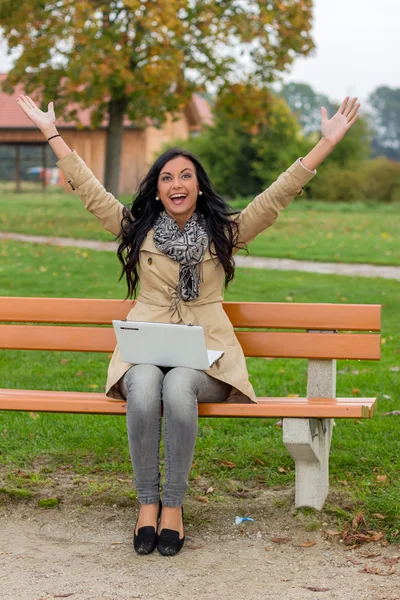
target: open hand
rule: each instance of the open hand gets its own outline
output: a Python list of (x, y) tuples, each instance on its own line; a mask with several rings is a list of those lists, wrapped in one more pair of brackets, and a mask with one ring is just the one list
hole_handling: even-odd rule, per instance
[(18, 104), (25, 113), (34, 124), (43, 132), (50, 126), (55, 123), (55, 118), (54, 105), (52, 101), (48, 105), (48, 112), (44, 112), (38, 108), (33, 100), (28, 96), (20, 95), (17, 101)]
[(326, 108), (321, 107), (321, 126), (322, 136), (330, 141), (334, 146), (341, 141), (345, 134), (356, 121), (359, 116), (358, 110), (360, 106), (360, 102), (356, 104), (357, 97), (350, 100), (347, 96), (343, 101), (336, 114), (330, 119), (328, 119)]

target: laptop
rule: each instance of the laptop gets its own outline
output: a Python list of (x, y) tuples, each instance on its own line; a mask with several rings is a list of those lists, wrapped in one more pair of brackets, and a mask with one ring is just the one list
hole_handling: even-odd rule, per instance
[(140, 322), (125, 320), (112, 320), (113, 325), (121, 356), (124, 362), (134, 364), (152, 364), (162, 367), (186, 367), (201, 370), (207, 370), (224, 355), (224, 351), (212, 350), (207, 350), (205, 339), (204, 330), (201, 326), (169, 324), (148, 322)]

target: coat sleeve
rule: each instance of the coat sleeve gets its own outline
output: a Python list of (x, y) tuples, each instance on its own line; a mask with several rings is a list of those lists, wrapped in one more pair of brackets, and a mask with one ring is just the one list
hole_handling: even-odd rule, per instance
[(56, 163), (59, 168), (63, 171), (67, 178), (72, 190), (76, 190), (86, 209), (91, 213), (98, 218), (103, 228), (116, 236), (120, 233), (123, 205), (113, 195), (106, 190), (79, 156), (74, 149), (71, 153)]
[(279, 176), (277, 180), (268, 188), (254, 199), (238, 216), (236, 220), (239, 226), (239, 244), (246, 244), (253, 240), (256, 236), (274, 223), (278, 217), (280, 211), (287, 207), (296, 195), (302, 195), (303, 191), (303, 186), (309, 182), (315, 175), (317, 171), (311, 171), (304, 166), (299, 158), (292, 166)]

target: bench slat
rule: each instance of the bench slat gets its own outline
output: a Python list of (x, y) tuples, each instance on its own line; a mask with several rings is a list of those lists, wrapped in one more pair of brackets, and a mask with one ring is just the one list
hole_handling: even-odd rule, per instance
[[(380, 354), (380, 334), (347, 334), (343, 333), (333, 334), (306, 333), (290, 332), (246, 332), (238, 331), (236, 335), (243, 349), (245, 356), (254, 357), (302, 358), (317, 359), (366, 359), (379, 360)], [(0, 344), (3, 349), (47, 350), (54, 351), (112, 352), (116, 344), (114, 330), (110, 328), (15, 325), (0, 325)]]
[[(234, 327), (265, 328), (370, 331), (379, 331), (381, 326), (380, 317), (380, 305), (349, 305), (297, 303), (224, 302), (224, 308)], [(100, 324), (110, 324), (113, 319), (124, 319), (133, 305), (132, 300), (125, 301), (114, 299), (102, 299), (50, 298), (0, 297), (0, 322), (16, 322)]]
[[(257, 404), (199, 403), (199, 416), (208, 417), (265, 417), (334, 418), (371, 418), (375, 412), (376, 398), (338, 398), (334, 399), (320, 398), (298, 398), (260, 397)], [(126, 413), (126, 402), (111, 401), (103, 394), (88, 392), (64, 392), (33, 390), (0, 389), (0, 410), (16, 410), (20, 411), (76, 413), (122, 415)]]

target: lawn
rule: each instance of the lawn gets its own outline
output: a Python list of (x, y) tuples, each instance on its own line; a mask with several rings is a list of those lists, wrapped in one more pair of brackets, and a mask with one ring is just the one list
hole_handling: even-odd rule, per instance
[[(391, 205), (375, 203), (367, 204), (354, 204), (315, 202), (296, 199), (290, 207), (283, 212), (274, 226), (256, 238), (249, 246), (250, 254), (256, 256), (288, 258), (321, 261), (367, 263), (386, 265), (400, 265), (400, 205), (396, 204)], [(17, 194), (4, 191), (0, 198), (0, 231), (21, 233), (33, 235), (62, 236), (105, 241), (114, 239), (112, 235), (102, 230), (96, 219), (84, 210), (80, 201), (76, 194), (59, 192), (28, 194)], [(246, 200), (237, 200), (231, 204), (240, 209), (245, 206)], [(127, 196), (123, 196), (120, 201), (128, 203), (132, 200)]]
[[(328, 512), (348, 520), (358, 511), (363, 511), (371, 528), (383, 528), (390, 539), (400, 527), (400, 419), (384, 414), (399, 408), (400, 374), (397, 370), (400, 352), (400, 323), (398, 317), (400, 290), (397, 282), (322, 275), (237, 269), (237, 275), (226, 295), (227, 300), (373, 303), (383, 303), (383, 338), (381, 362), (338, 361), (338, 395), (379, 396), (379, 412), (375, 418), (362, 421), (338, 420), (334, 429), (331, 457), (331, 487), (334, 492), (326, 506)], [(0, 491), (8, 495), (34, 495), (47, 480), (71, 472), (77, 480), (89, 477), (85, 490), (89, 498), (99, 493), (99, 483), (89, 483), (94, 475), (103, 477), (106, 487), (130, 480), (131, 473), (124, 419), (119, 417), (79, 415), (25, 414), (2, 412), (0, 416), (0, 472), (3, 476)], [(280, 488), (294, 484), (294, 465), (282, 443), (282, 431), (276, 425), (276, 419), (201, 419), (189, 494), (196, 495), (205, 491), (197, 483), (205, 481), (215, 489), (217, 499), (243, 486), (256, 490), (267, 487)], [(117, 283), (120, 265), (112, 253), (4, 242), (0, 242), (0, 295), (88, 297), (124, 297), (124, 283)], [(102, 391), (104, 387), (108, 355), (86, 354), (3, 351), (0, 355), (0, 387)], [(248, 363), (251, 379), (258, 395), (306, 394), (306, 361), (250, 359)], [(231, 469), (223, 465), (224, 460), (235, 464)]]

